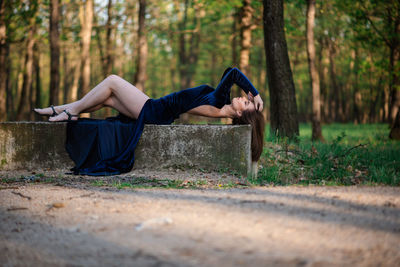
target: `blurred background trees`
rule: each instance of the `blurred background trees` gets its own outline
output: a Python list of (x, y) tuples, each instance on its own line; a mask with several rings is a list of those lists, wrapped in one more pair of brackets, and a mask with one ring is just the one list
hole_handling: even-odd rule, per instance
[[(34, 120), (30, 111), (32, 107), (76, 100), (109, 74), (116, 74), (137, 85), (151, 97), (156, 98), (177, 90), (205, 83), (216, 86), (223, 71), (229, 66), (237, 66), (246, 73), (264, 98), (266, 118), (271, 121), (270, 91), (267, 74), (265, 45), (272, 45), (273, 40), (264, 43), (264, 24), (267, 31), (269, 26), (263, 19), (264, 5), (280, 2), (269, 0), (233, 0), (227, 1), (199, 0), (0, 0), (0, 120)], [(320, 123), (343, 122), (365, 123), (380, 122), (393, 123), (400, 107), (400, 0), (316, 0), (313, 33), (315, 50), (313, 76), (317, 75), (320, 92)], [(307, 0), (287, 0), (283, 2), (284, 30), (295, 92), (296, 121), (311, 122), (313, 115), (313, 92), (307, 53)], [(96, 113), (96, 117), (109, 116), (111, 111), (104, 110)], [(234, 95), (240, 94), (238, 88), (233, 88)]]

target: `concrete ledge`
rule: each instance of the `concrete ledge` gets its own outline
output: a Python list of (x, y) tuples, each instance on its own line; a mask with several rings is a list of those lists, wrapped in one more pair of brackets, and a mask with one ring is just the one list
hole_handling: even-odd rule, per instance
[[(140, 169), (144, 168), (157, 169), (172, 167), (178, 167), (202, 169), (210, 171), (221, 170), (234, 171), (243, 175), (251, 175), (251, 127), (246, 125), (145, 125), (143, 133), (135, 152), (136, 158), (134, 169)], [(73, 163), (66, 152), (64, 147), (66, 135), (66, 123), (32, 122), (5, 122), (0, 124), (0, 170), (18, 170), (61, 169), (73, 167)]]

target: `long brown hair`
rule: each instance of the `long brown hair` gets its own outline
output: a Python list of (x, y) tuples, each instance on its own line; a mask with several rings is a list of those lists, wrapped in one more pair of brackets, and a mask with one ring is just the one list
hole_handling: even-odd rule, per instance
[(244, 110), (241, 116), (233, 119), (232, 122), (234, 124), (250, 124), (252, 128), (251, 148), (252, 152), (252, 161), (258, 161), (260, 157), (263, 150), (265, 122), (264, 117), (261, 112), (256, 110), (252, 111)]

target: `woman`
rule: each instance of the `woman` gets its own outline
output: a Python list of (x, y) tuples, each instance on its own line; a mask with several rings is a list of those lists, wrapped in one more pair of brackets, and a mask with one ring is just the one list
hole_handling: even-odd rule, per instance
[[(262, 114), (263, 102), (258, 92), (244, 74), (236, 68), (227, 68), (224, 73), (220, 82), (216, 89), (207, 85), (203, 85), (167, 95), (159, 99), (151, 99), (137, 88), (118, 76), (112, 75), (104, 80), (78, 101), (69, 104), (41, 109), (34, 109), (38, 114), (50, 116), (49, 121), (55, 122), (60, 121), (68, 121), (67, 130), (67, 139), (66, 148), (76, 165), (73, 169), (75, 174), (99, 175), (112, 175), (130, 171), (134, 162), (134, 150), (143, 130), (144, 124), (170, 124), (183, 113), (187, 112), (192, 114), (210, 117), (229, 118), (233, 119), (234, 124), (252, 124), (252, 160), (257, 162), (262, 151), (264, 127), (264, 120)], [(95, 111), (105, 106), (112, 107), (120, 112), (120, 116), (104, 120), (78, 119), (79, 113)], [(234, 83), (243, 89), (249, 98), (237, 97), (230, 101), (230, 89)]]

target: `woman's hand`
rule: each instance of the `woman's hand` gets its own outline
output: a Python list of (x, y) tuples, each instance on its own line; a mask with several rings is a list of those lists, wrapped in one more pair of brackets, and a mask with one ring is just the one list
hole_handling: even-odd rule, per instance
[(250, 91), (248, 94), (248, 99), (253, 102), (254, 102), (255, 108), (257, 110), (261, 112), (263, 109), (263, 102), (260, 96), (260, 94), (259, 94), (254, 97)]

